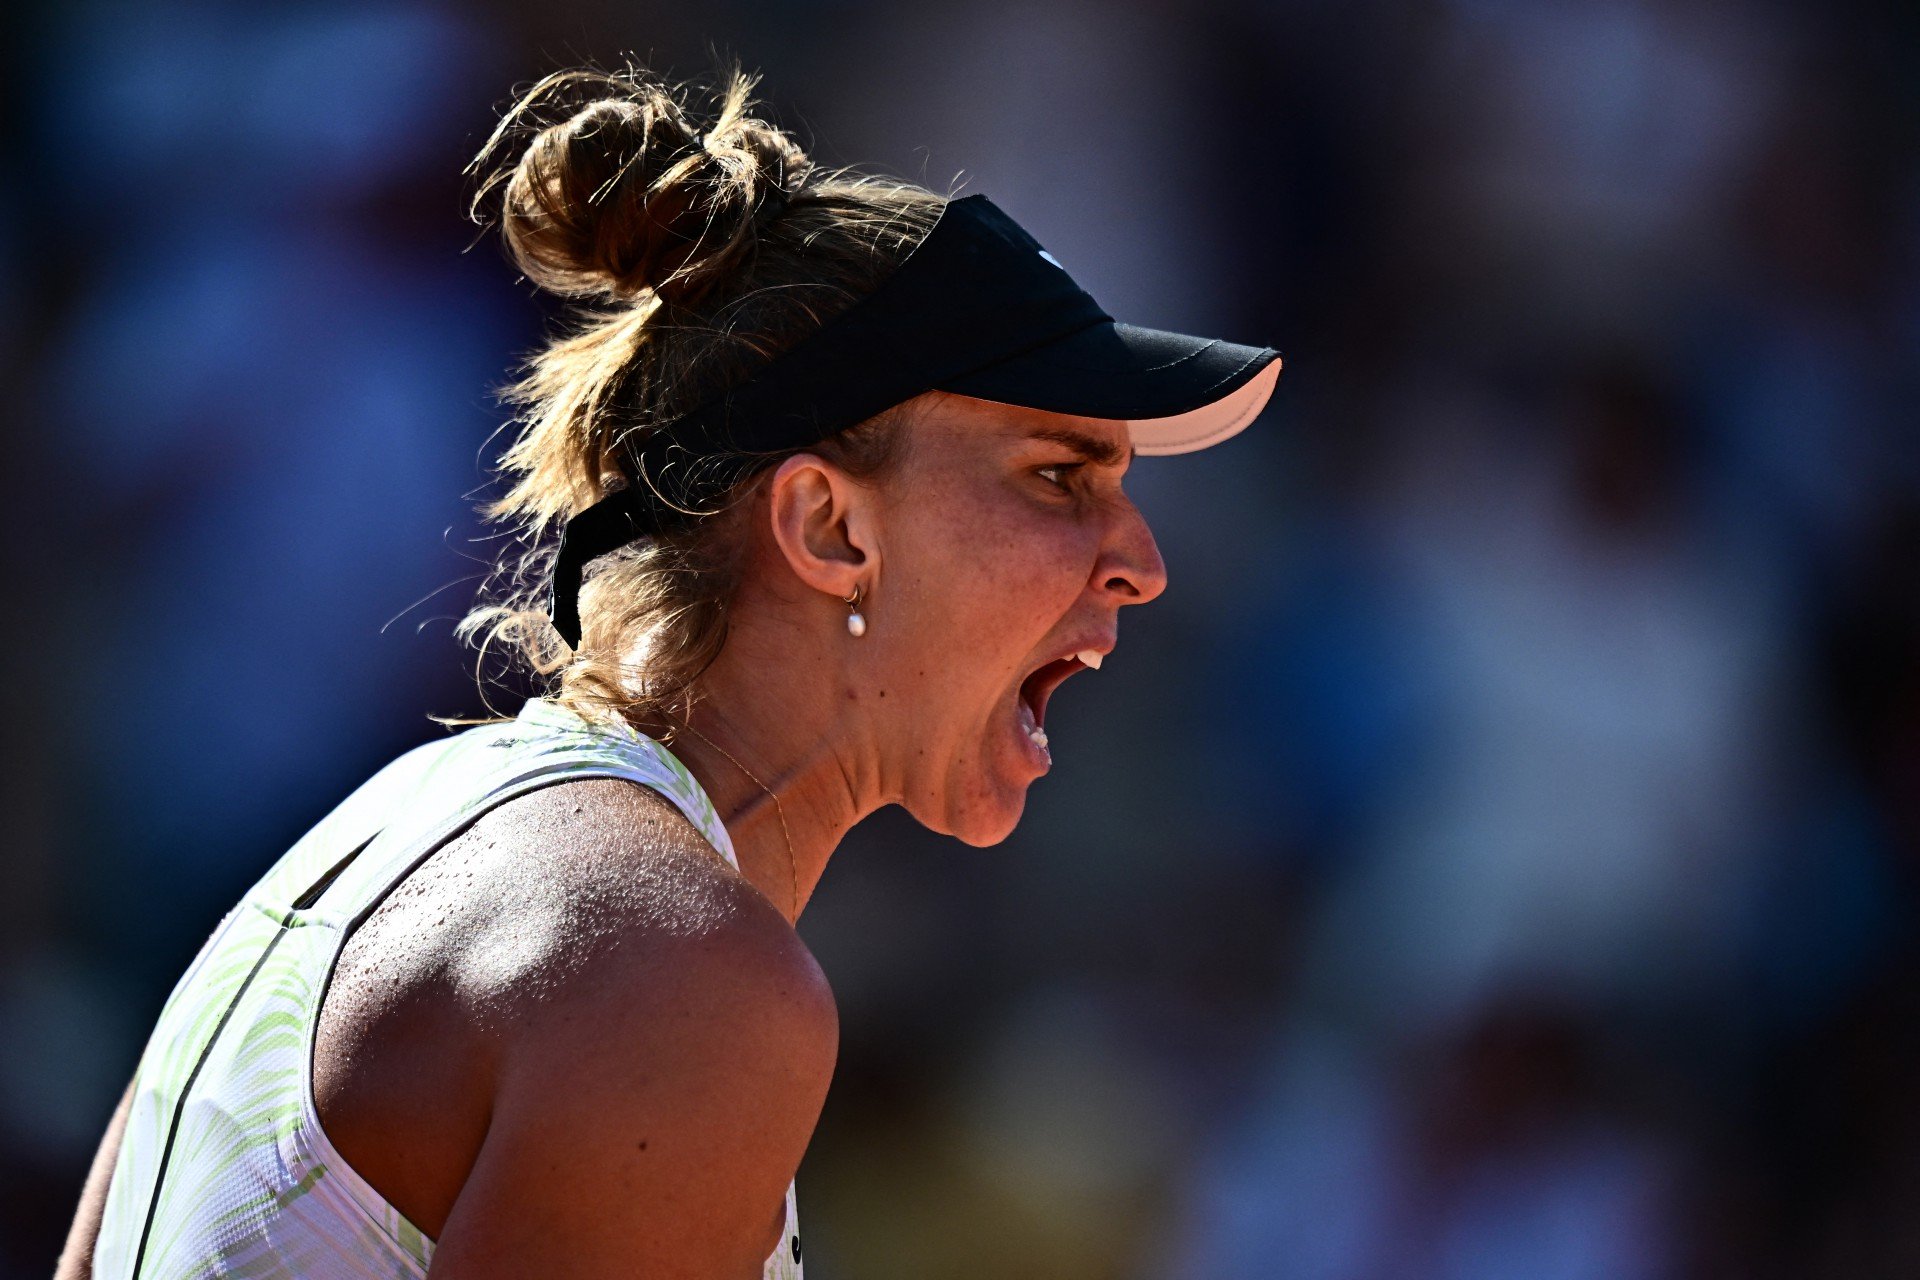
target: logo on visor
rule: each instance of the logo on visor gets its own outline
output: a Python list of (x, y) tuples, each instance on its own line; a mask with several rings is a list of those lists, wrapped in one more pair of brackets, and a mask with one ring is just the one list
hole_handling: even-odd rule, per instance
[(1057, 268), (1064, 270), (1063, 264), (1052, 254), (1043, 248), (1038, 251), (1040, 257)]

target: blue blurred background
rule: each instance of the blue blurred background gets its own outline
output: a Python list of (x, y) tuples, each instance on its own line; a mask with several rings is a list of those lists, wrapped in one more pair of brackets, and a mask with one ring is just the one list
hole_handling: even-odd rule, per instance
[(499, 544), (475, 519), (504, 416), (490, 394), (554, 316), (462, 218), (462, 169), (514, 84), (588, 57), (703, 73), (711, 44), (765, 71), (770, 110), (827, 162), (853, 161), (994, 196), (1122, 318), (1279, 346), (1288, 367), (1265, 418), (1229, 446), (1133, 471), (1173, 573), (1164, 601), (1128, 617), (1109, 669), (1073, 682), (1054, 705), (1055, 766), (1006, 845), (973, 851), (882, 813), (848, 839), (803, 924), (842, 1001), (842, 1063), (799, 1189), (819, 1279), (1608, 1280), (1920, 1275), (1920, 451), (1920, 9), (1762, 0), (1023, 0), (260, 4), (71, 2), (16, 11), (2, 64), (12, 138), (0, 168), (0, 334), (15, 531), (0, 544), (9, 589), (0, 909), (0, 1278), (48, 1273), (93, 1146), (167, 988), (223, 910), (271, 858), (374, 768), (484, 702), (452, 631)]

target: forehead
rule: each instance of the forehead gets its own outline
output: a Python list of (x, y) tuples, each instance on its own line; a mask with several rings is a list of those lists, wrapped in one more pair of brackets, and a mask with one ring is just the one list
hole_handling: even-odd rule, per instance
[(997, 451), (1032, 446), (1062, 447), (1103, 465), (1121, 465), (1129, 460), (1134, 449), (1125, 422), (1065, 414), (942, 392), (929, 392), (919, 415), (926, 434), (945, 441), (950, 447), (973, 449), (989, 446)]

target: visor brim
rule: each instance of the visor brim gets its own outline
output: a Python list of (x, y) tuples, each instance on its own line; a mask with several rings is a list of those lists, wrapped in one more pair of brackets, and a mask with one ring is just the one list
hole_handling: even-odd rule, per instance
[(986, 400), (1066, 414), (1127, 422), (1136, 452), (1145, 456), (1192, 452), (1227, 439), (1251, 423), (1269, 399), (1282, 366), (1278, 351), (1106, 321), (941, 383), (937, 389)]

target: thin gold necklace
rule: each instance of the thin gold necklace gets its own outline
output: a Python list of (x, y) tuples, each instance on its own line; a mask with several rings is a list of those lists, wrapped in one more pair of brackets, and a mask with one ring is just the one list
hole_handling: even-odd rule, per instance
[(747, 777), (762, 789), (774, 804), (781, 827), (788, 857), (790, 884), (791, 920), (796, 921), (799, 911), (794, 852), (790, 832), (784, 817), (784, 811), (778, 796), (736, 758), (693, 726), (689, 720), (682, 720), (681, 725), (726, 758)]

